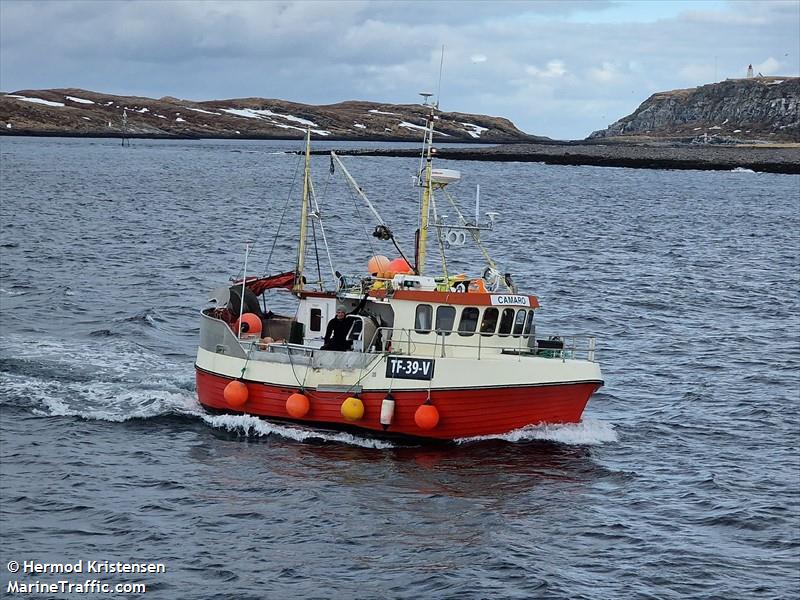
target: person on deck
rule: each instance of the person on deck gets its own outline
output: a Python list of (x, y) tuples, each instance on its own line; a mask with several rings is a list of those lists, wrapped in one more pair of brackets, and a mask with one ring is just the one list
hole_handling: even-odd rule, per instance
[(321, 349), (326, 350), (347, 351), (352, 349), (352, 341), (346, 339), (354, 320), (346, 315), (345, 306), (339, 305), (336, 308), (336, 314), (334, 318), (329, 321), (324, 338), (324, 343)]
[(359, 304), (351, 313), (347, 314), (344, 306), (340, 304), (336, 306), (336, 314), (334, 318), (329, 321), (324, 338), (324, 343), (321, 350), (348, 351), (352, 349), (352, 340), (348, 340), (347, 336), (353, 324), (354, 320), (350, 315), (355, 315), (360, 313), (365, 306), (369, 294), (367, 292)]

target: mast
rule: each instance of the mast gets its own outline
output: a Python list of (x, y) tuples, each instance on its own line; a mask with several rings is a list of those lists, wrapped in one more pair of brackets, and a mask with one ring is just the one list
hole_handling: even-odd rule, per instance
[(426, 149), (424, 173), (424, 183), (422, 201), (420, 207), (420, 227), (417, 238), (416, 257), (416, 272), (420, 275), (424, 275), (427, 246), (427, 240), (429, 221), (430, 204), (432, 192), (431, 172), (432, 170), (432, 146), (434, 119), (434, 113), (435, 105), (431, 105), (428, 120), (428, 125), (425, 142)]
[(298, 248), (298, 253), (293, 291), (298, 292), (303, 289), (303, 275), (305, 259), (308, 218), (309, 197), (310, 183), (310, 136), (311, 132), (310, 127), (307, 130), (304, 171), (303, 192), (300, 221), (300, 232)]

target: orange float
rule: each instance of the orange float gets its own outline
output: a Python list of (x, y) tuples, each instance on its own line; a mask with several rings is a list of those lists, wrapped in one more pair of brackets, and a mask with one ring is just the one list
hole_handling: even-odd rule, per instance
[(403, 258), (394, 258), (388, 265), (387, 271), (396, 274), (405, 274), (412, 273), (413, 269), (409, 263)]
[(245, 405), (248, 399), (249, 392), (247, 386), (241, 381), (235, 380), (228, 383), (224, 389), (223, 396), (228, 405), (233, 408), (239, 409)]
[(415, 413), (414, 418), (416, 425), (421, 429), (426, 430), (430, 430), (436, 427), (439, 421), (439, 413), (437, 408), (428, 402), (418, 407)]
[(372, 275), (378, 277), (389, 268), (390, 262), (386, 256), (380, 255), (374, 255), (369, 259), (367, 267), (368, 272)]
[(292, 417), (298, 419), (306, 416), (310, 409), (310, 400), (306, 395), (299, 393), (293, 393), (286, 399), (286, 412)]
[(260, 318), (255, 313), (244, 313), (234, 324), (233, 329), (235, 333), (239, 333), (251, 335), (259, 335), (262, 331), (262, 323)]

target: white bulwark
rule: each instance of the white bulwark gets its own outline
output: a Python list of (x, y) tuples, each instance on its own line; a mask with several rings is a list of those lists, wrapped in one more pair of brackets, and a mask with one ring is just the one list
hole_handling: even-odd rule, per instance
[(499, 295), (493, 294), (491, 297), (491, 303), (495, 306), (501, 305), (526, 306), (526, 307), (530, 306), (530, 301), (528, 296), (524, 295)]

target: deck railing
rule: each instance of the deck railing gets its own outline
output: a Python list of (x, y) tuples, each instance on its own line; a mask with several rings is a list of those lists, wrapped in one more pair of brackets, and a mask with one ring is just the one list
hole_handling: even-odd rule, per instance
[[(476, 332), (469, 335), (459, 335), (458, 331), (431, 330), (426, 334), (420, 334), (415, 329), (381, 327), (376, 329), (371, 339), (363, 344), (364, 352), (352, 352), (359, 354), (398, 354), (428, 356), (434, 358), (443, 357), (484, 358), (500, 354), (517, 356), (520, 360), (533, 356), (563, 360), (574, 359), (596, 362), (596, 337), (580, 335), (537, 337), (532, 334), (488, 334)], [(226, 323), (205, 313), (201, 322), (201, 346), (208, 350), (242, 358), (258, 353), (266, 352), (310, 360), (320, 349), (315, 346), (282, 342), (267, 344), (257, 336), (237, 338)]]

